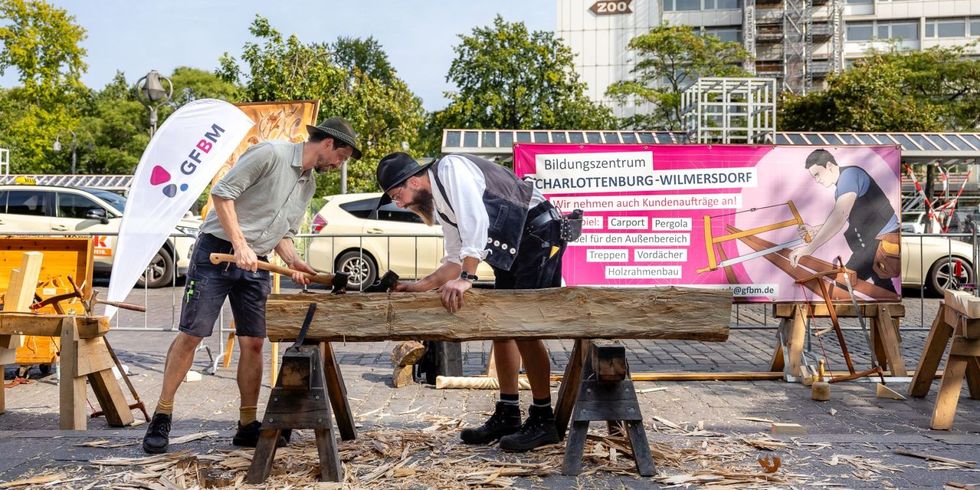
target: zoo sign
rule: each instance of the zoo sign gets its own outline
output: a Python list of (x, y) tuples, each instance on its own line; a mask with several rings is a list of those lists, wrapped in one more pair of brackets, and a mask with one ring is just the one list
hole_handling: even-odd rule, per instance
[(614, 15), (631, 13), (633, 12), (630, 7), (631, 0), (598, 0), (588, 9), (596, 15)]

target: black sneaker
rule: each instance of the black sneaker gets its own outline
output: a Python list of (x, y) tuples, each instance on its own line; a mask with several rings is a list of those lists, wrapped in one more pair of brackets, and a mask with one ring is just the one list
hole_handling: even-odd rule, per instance
[(148, 424), (146, 433), (143, 440), (142, 445), (144, 452), (151, 454), (157, 454), (166, 452), (169, 444), (169, 434), (171, 430), (172, 422), (172, 418), (170, 414), (155, 413)]
[(521, 427), (520, 423), (521, 419), (519, 406), (515, 404), (511, 404), (498, 401), (493, 415), (480, 427), (464, 429), (461, 433), (461, 439), (466, 444), (488, 444), (504, 436), (517, 432)]
[(502, 450), (514, 452), (525, 452), (546, 445), (559, 443), (559, 438), (555, 419), (551, 407), (540, 407), (530, 406), (528, 418), (516, 433), (501, 438), (499, 445)]
[[(239, 421), (238, 428), (232, 441), (233, 445), (243, 447), (256, 447), (259, 439), (261, 428), (261, 423), (257, 420), (243, 426)], [(288, 431), (281, 431), (275, 447), (283, 447), (287, 445), (287, 436), (283, 435)]]

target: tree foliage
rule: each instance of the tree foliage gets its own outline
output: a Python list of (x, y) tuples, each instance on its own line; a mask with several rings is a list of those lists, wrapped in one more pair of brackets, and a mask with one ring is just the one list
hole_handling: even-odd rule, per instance
[(498, 15), (490, 26), (475, 28), (470, 35), (460, 35), (461, 43), (454, 47), (456, 55), (447, 74), (447, 80), (455, 84), (457, 90), (446, 94), (450, 104), (434, 116), (428, 133), (441, 135), (442, 128), (582, 129), (604, 129), (614, 124), (610, 110), (589, 100), (585, 92), (586, 86), (575, 73), (572, 50), (551, 32), (539, 31), (529, 32), (524, 22), (507, 22)]
[(936, 47), (923, 51), (904, 52), (894, 49), (882, 52), (871, 52), (868, 57), (849, 69), (828, 79), (827, 90), (802, 96), (786, 96), (781, 104), (780, 119), (781, 128), (789, 130), (839, 131), (968, 131), (980, 128), (980, 61), (966, 56), (966, 47)]
[(11, 150), (10, 160), (13, 172), (48, 172), (60, 170), (52, 161), (54, 155), (52, 147), (55, 140), (69, 135), (79, 122), (79, 100), (87, 95), (87, 90), (79, 79), (86, 69), (83, 59), (85, 51), (79, 44), (85, 37), (85, 32), (65, 10), (54, 7), (42, 1), (14, 0), (0, 0), (0, 18), (5, 20), (0, 26), (0, 75), (15, 69), (21, 86), (0, 92), (0, 146)]
[(85, 88), (80, 79), (87, 67), (83, 60), (86, 52), (79, 44), (86, 36), (84, 29), (75, 23), (75, 18), (63, 10), (41, 1), (19, 0), (0, 0), (0, 19), (8, 19), (8, 23), (0, 26), (0, 41), (3, 45), (0, 55), (0, 75), (12, 68), (18, 71), (24, 97), (33, 102), (40, 104), (51, 101), (58, 101), (75, 93), (84, 92)]
[[(257, 15), (249, 31), (258, 40), (244, 45), (240, 62), (228, 54), (222, 57), (219, 75), (228, 82), (242, 83), (245, 100), (255, 101), (321, 99), (318, 121), (331, 116), (341, 116), (350, 121), (356, 132), (364, 155), (360, 161), (350, 162), (348, 186), (351, 191), (377, 191), (374, 174), (378, 160), (387, 153), (401, 150), (405, 141), (413, 153), (418, 140), (418, 130), (425, 116), (420, 101), (397, 75), (379, 44), (371, 38), (364, 40), (341, 38), (334, 44), (304, 43), (295, 36), (285, 37), (264, 18)], [(320, 177), (319, 196), (339, 191), (339, 174), (329, 173)]]
[(623, 119), (620, 124), (625, 127), (655, 130), (678, 130), (682, 129), (681, 108), (681, 93), (701, 77), (731, 77), (750, 76), (741, 66), (752, 57), (739, 43), (722, 41), (715, 36), (698, 34), (691, 26), (675, 26), (663, 25), (632, 39), (628, 46), (636, 55), (638, 60), (632, 72), (633, 79), (616, 82), (608, 87), (606, 95), (612, 97), (621, 105), (633, 105), (652, 104), (653, 110), (648, 114), (642, 114)]

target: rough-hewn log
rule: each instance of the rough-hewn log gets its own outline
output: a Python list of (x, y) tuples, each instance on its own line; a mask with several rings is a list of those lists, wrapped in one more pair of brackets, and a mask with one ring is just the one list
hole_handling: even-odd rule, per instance
[(442, 307), (437, 293), (354, 293), (343, 295), (272, 295), (267, 304), (267, 336), (274, 341), (291, 340), (297, 335), (310, 302), (316, 302), (320, 305), (307, 335), (308, 340), (339, 341), (370, 341), (412, 339), (466, 341), (516, 338), (535, 339), (672, 339), (714, 341), (725, 341), (728, 335), (732, 297), (728, 290), (666, 287), (662, 288), (597, 288), (572, 287), (537, 290), (496, 290), (474, 289), (466, 293), (464, 308), (453, 316)]

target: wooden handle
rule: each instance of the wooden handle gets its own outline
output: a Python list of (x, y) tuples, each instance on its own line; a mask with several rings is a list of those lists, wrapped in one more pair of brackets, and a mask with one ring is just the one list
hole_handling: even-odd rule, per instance
[(146, 307), (142, 305), (122, 302), (106, 301), (100, 300), (96, 300), (96, 304), (97, 303), (114, 306), (118, 308), (123, 309), (141, 312), (146, 312)]
[[(296, 272), (300, 272), (289, 268), (275, 265), (262, 261), (258, 261), (258, 268), (264, 270), (274, 272), (283, 275), (291, 276)], [(302, 272), (311, 282), (331, 286), (334, 276), (330, 274), (311, 274), (306, 272)], [(210, 256), (210, 262), (213, 264), (225, 263), (226, 262), (234, 263), (235, 259), (233, 255), (229, 254), (212, 253)]]

